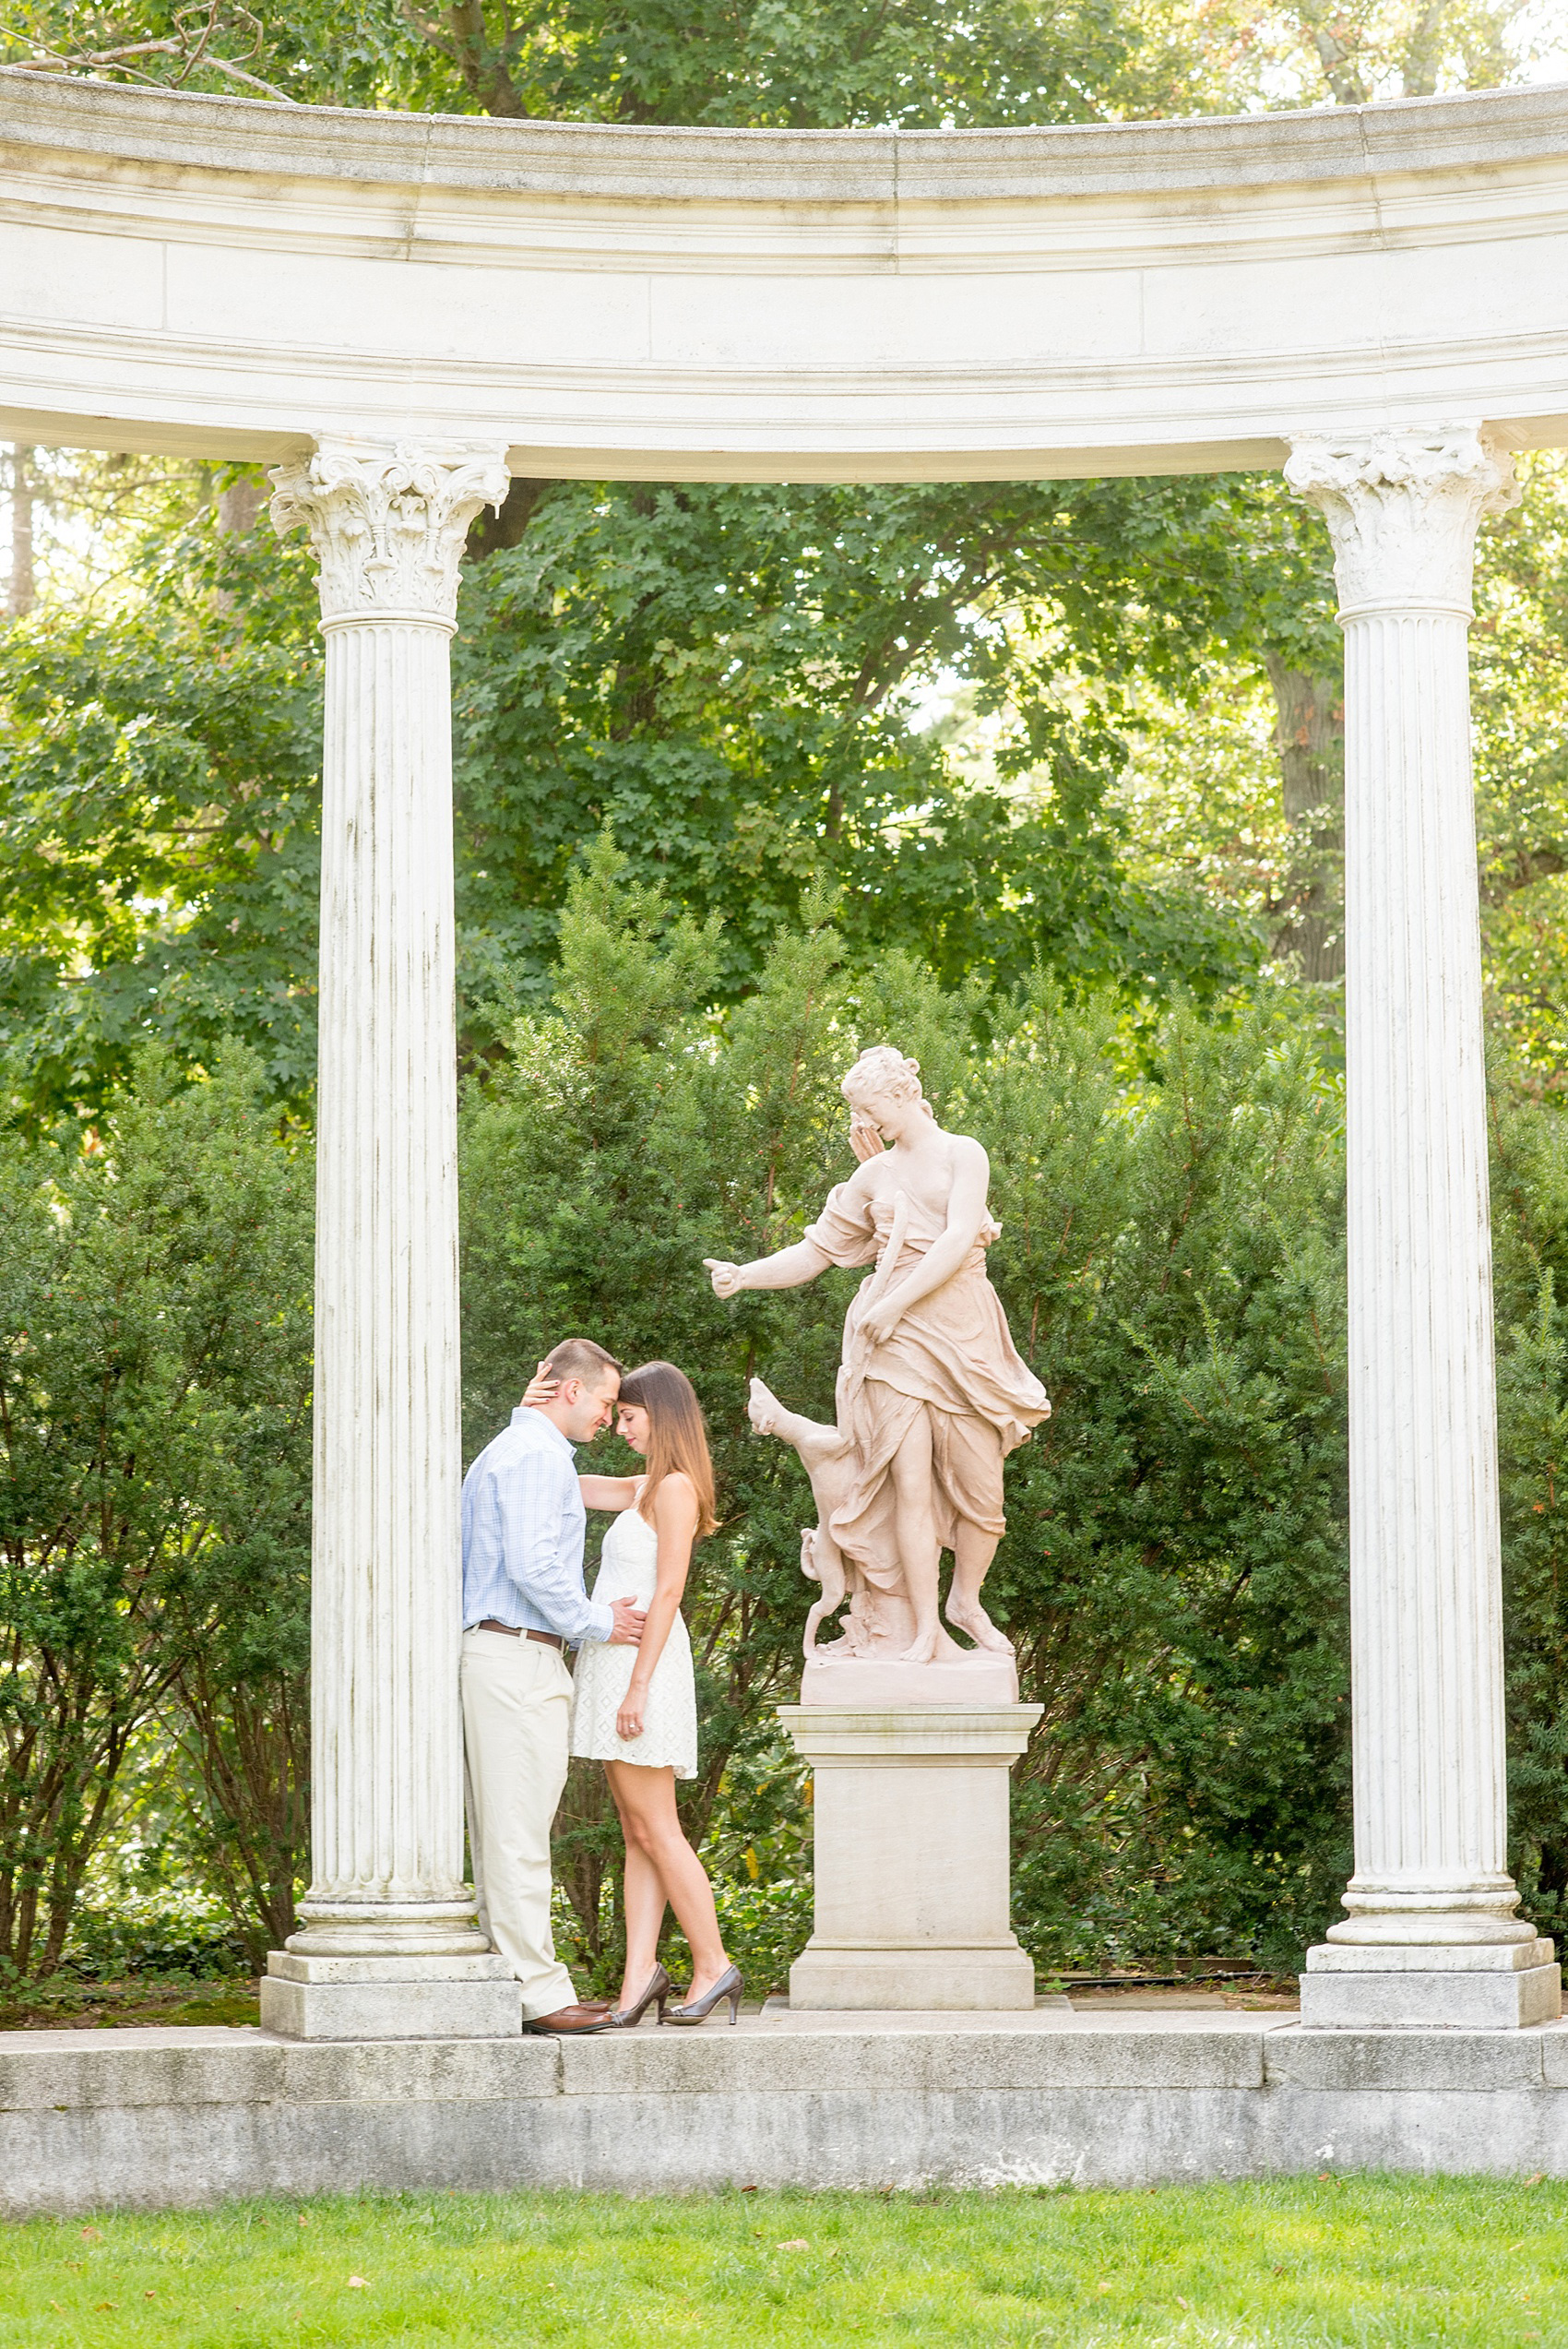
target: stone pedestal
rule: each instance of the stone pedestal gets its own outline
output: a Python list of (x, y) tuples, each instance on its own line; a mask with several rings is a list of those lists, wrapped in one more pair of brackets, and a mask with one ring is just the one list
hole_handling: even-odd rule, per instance
[(327, 662), (323, 790), (312, 1646), (313, 1874), (299, 1931), (270, 1962), (262, 2013), (269, 2028), (303, 2037), (488, 2036), (520, 2029), (520, 2000), (504, 1961), (491, 1954), (463, 1876), (462, 1747), (458, 1691), (460, 1627), (458, 1311), (449, 642), (455, 628), (458, 566), (469, 519), (508, 486), (503, 451), (460, 447), (413, 448), (341, 443), (280, 472), (271, 512), (280, 531), (305, 523), (318, 556)]
[(880, 1710), (813, 1704), (779, 1708), (779, 1716), (814, 1775), (815, 1902), (814, 1937), (790, 1973), (790, 2009), (845, 2010), (1027, 2010), (1034, 2006), (1034, 1969), (1010, 1927), (1009, 1772), (1043, 1711), (1039, 1705), (909, 1705)]

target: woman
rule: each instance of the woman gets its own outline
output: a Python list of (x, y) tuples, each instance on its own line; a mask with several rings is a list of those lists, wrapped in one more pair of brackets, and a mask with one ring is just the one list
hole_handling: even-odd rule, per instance
[[(689, 1380), (674, 1365), (655, 1360), (631, 1372), (621, 1381), (619, 1433), (648, 1464), (643, 1477), (583, 1476), (578, 1481), (586, 1508), (619, 1511), (606, 1535), (593, 1596), (600, 1604), (630, 1597), (647, 1613), (637, 1648), (584, 1640), (576, 1663), (571, 1752), (603, 1762), (624, 1839), (625, 1972), (611, 2025), (633, 2028), (654, 2002), (661, 2022), (698, 2024), (723, 2001), (736, 2021), (743, 1984), (722, 1946), (709, 1879), (679, 1824), (673, 1782), (696, 1775), (696, 1707), (691, 1649), (680, 1609), (694, 1543), (715, 1528), (713, 1475), (700, 1406)], [(667, 1903), (673, 1908), (692, 1952), (693, 1978), (683, 2004), (668, 2006), (671, 1985), (656, 1952)], [(524, 1400), (530, 1404), (549, 1400), (553, 1383), (537, 1374)]]

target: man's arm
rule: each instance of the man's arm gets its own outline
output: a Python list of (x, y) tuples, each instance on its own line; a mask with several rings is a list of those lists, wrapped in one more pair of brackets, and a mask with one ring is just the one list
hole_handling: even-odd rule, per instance
[(552, 1448), (551, 1451), (529, 1450), (496, 1471), (496, 1496), (501, 1522), (503, 1561), (510, 1580), (552, 1631), (571, 1643), (586, 1637), (609, 1641), (615, 1627), (612, 1610), (588, 1600), (580, 1577), (564, 1564), (560, 1553), (564, 1509), (576, 1482), (574, 1469)]

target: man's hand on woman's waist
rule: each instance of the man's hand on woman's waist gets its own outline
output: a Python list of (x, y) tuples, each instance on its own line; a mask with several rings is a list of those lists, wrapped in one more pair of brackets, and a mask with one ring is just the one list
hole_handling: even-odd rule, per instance
[(646, 1621), (646, 1611), (638, 1609), (631, 1599), (614, 1600), (611, 1604), (612, 1626), (607, 1644), (638, 1645)]

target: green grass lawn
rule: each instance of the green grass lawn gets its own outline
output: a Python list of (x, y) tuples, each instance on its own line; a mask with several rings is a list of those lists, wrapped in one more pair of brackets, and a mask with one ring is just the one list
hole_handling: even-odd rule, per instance
[(1294, 2344), (1568, 2343), (1568, 2186), (1352, 2176), (1144, 2192), (1065, 2191), (877, 2196), (739, 2193), (662, 2202), (572, 2195), (433, 2196), (234, 2204), (214, 2212), (34, 2222), (0, 2228), (0, 2344), (114, 2344), (114, 2349), (276, 2349), (283, 2343), (441, 2345), (441, 2349), (547, 2343), (643, 2349), (697, 2340), (727, 2344)]

